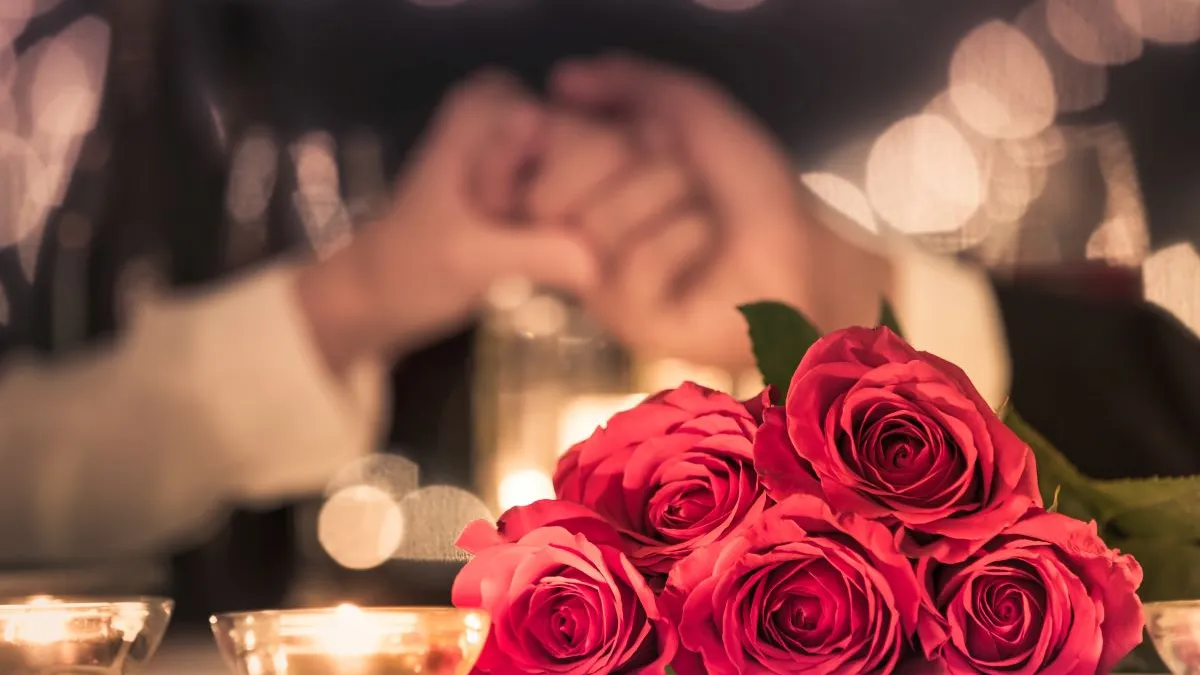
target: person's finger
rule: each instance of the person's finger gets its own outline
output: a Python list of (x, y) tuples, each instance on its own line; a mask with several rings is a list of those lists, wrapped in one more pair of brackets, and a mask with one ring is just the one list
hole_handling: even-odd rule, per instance
[(649, 297), (658, 302), (671, 302), (678, 294), (681, 283), (695, 274), (696, 267), (708, 258), (706, 254), (715, 245), (718, 232), (711, 218), (697, 208), (682, 213), (658, 225), (654, 231), (639, 239), (636, 245), (617, 261), (615, 284), (621, 296), (633, 298)]
[(647, 234), (654, 228), (655, 222), (682, 208), (691, 195), (689, 178), (680, 162), (661, 160), (640, 165), (624, 176), (619, 183), (596, 198), (579, 215), (578, 224), (582, 232), (597, 246), (602, 255), (619, 256), (621, 251), (635, 245), (638, 238)]
[(485, 70), (456, 85), (444, 98), (425, 137), (418, 155), (422, 172), (438, 175), (449, 175), (467, 177), (481, 149), (489, 140), (497, 127), (497, 121), (529, 114), (527, 109), (538, 105), (514, 76), (500, 70)]
[(713, 205), (733, 218), (761, 212), (762, 204), (777, 204), (779, 195), (795, 189), (795, 176), (788, 159), (776, 141), (751, 114), (713, 83), (697, 75), (654, 62), (625, 55), (611, 55), (597, 58), (561, 62), (552, 73), (548, 87), (556, 99), (567, 104), (594, 110), (614, 112), (625, 117), (637, 128), (655, 127), (668, 133), (684, 160), (689, 163), (704, 186)]
[(529, 228), (515, 229), (495, 228), (480, 236), (475, 243), (481, 252), (475, 259), (476, 273), (480, 274), (485, 285), (500, 279), (518, 277), (527, 279), (535, 284), (548, 286), (582, 296), (591, 293), (597, 284), (599, 267), (594, 254), (582, 239), (562, 230)]
[(542, 151), (535, 176), (531, 181), (527, 197), (528, 215), (537, 220), (562, 220), (575, 210), (580, 208), (631, 165), (633, 161), (634, 149), (632, 138), (620, 128), (575, 113), (557, 112), (547, 120), (541, 145)]
[(494, 120), (494, 130), (492, 136), (484, 143), (477, 161), (471, 191), (478, 207), (494, 218), (520, 218), (520, 200), (526, 169), (531, 166), (539, 152), (544, 116), (543, 108), (531, 101), (514, 104), (511, 109)]

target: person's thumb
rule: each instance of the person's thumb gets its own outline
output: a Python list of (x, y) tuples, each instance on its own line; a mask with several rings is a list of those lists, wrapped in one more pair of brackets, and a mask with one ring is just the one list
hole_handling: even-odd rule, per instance
[(492, 279), (522, 277), (535, 284), (547, 286), (583, 297), (592, 292), (599, 280), (599, 264), (595, 254), (583, 239), (563, 230), (545, 229), (505, 229), (496, 233), (483, 242), (487, 254), (481, 257), (482, 271)]

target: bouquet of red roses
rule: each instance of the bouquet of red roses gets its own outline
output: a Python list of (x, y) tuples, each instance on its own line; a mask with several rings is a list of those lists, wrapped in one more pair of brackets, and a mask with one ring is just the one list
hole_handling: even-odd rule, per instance
[(1141, 569), (1132, 557), (1107, 548), (1094, 526), (1059, 513), (1040, 496), (1033, 451), (985, 402), (959, 367), (915, 349), (890, 328), (853, 328), (820, 337), (796, 312), (777, 304), (744, 306), (767, 390), (746, 403), (690, 383), (655, 395), (613, 419), (562, 457), (554, 479), (557, 499), (511, 509), (495, 524), (477, 521), (464, 531), (458, 545), (474, 555), (453, 585), (455, 605), (489, 610), (494, 624), (477, 670), (492, 673), (655, 673), (704, 674), (920, 672), (1089, 675), (1108, 672), (1142, 640)]

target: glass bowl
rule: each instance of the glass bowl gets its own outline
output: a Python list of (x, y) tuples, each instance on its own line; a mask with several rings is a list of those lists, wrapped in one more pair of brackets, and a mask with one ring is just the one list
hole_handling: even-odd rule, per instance
[(1173, 675), (1200, 675), (1200, 600), (1151, 603), (1145, 604), (1144, 609), (1147, 631), (1160, 657)]
[(361, 608), (343, 604), (338, 608), (238, 613), (213, 616), (210, 621), (220, 652), (237, 675), (467, 675), (478, 658), (484, 645), (490, 622), (486, 612), (448, 608)]
[(144, 597), (103, 599), (37, 596), (0, 602), (0, 673), (55, 673), (119, 675), (135, 672), (152, 657), (161, 642), (173, 611), (173, 601), (164, 598)]

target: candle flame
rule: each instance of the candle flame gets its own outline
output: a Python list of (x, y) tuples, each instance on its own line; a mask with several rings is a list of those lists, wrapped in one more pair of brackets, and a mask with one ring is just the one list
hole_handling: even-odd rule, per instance
[(343, 604), (336, 607), (324, 630), (320, 632), (318, 640), (323, 651), (340, 656), (360, 656), (372, 654), (380, 649), (382, 632), (376, 621), (353, 604)]

